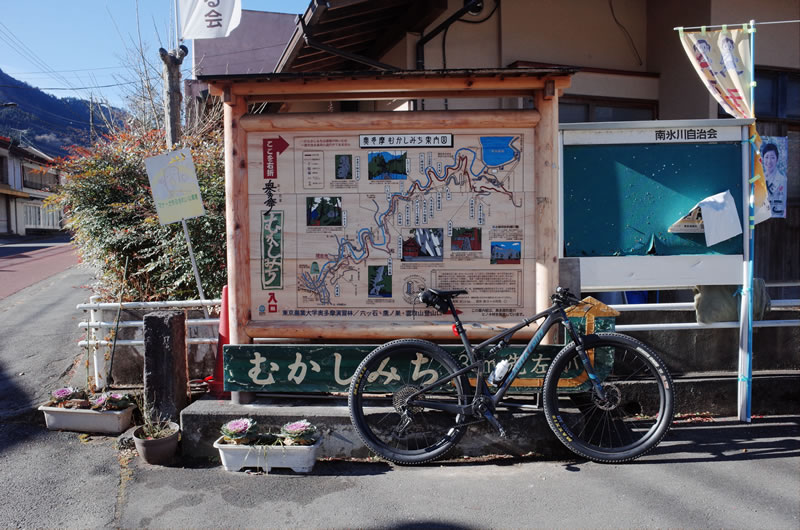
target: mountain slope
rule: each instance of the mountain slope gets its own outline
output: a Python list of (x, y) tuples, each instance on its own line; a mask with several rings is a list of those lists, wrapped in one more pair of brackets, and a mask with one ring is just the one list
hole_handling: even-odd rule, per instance
[[(10, 76), (0, 70), (0, 103), (16, 102), (16, 107), (0, 107), (0, 136), (19, 139), (22, 144), (30, 145), (54, 157), (68, 155), (67, 148), (72, 145), (87, 146), (90, 142), (90, 105), (88, 101), (75, 98), (57, 98)], [(106, 132), (96, 103), (94, 109), (94, 137)], [(110, 109), (117, 116), (121, 115), (119, 109)], [(104, 114), (109, 115), (109, 108), (103, 108)]]

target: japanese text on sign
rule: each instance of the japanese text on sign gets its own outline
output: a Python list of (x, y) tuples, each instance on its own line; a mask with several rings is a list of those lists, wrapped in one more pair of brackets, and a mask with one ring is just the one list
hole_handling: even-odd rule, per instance
[(385, 135), (381, 134), (377, 135), (359, 135), (359, 146), (363, 148), (369, 148), (379, 146), (426, 147), (438, 146), (441, 147), (453, 147), (453, 134), (427, 134), (413, 134)]

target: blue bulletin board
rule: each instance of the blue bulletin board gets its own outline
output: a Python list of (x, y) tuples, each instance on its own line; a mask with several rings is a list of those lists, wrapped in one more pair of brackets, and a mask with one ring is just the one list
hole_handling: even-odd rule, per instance
[(564, 256), (569, 257), (637, 255), (740, 254), (742, 249), (741, 235), (707, 248), (704, 234), (671, 234), (667, 229), (687, 213), (700, 201), (709, 196), (728, 190), (732, 193), (738, 212), (742, 213), (741, 144), (737, 143), (685, 144), (574, 145), (564, 147)]
[(582, 283), (585, 289), (674, 288), (721, 283), (740, 283), (744, 233), (708, 247), (703, 233), (670, 233), (668, 228), (688, 214), (700, 201), (728, 190), (733, 197), (740, 221), (744, 210), (743, 198), (749, 149), (742, 139), (748, 120), (704, 120), (569, 124), (561, 125), (561, 190), (562, 220), (561, 224), (562, 258), (580, 258)]

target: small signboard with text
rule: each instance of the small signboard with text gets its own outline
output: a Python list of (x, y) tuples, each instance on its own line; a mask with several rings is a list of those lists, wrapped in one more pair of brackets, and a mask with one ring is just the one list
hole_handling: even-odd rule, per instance
[(164, 225), (191, 218), (205, 215), (201, 194), (196, 175), (190, 149), (186, 148), (145, 159), (145, 164), (160, 224)]

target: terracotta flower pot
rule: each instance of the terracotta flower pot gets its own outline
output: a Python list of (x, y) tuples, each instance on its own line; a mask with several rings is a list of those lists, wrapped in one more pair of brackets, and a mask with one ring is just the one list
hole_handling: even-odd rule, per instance
[(162, 438), (154, 439), (147, 439), (143, 432), (143, 427), (138, 428), (133, 432), (134, 443), (137, 451), (147, 463), (161, 465), (169, 463), (175, 454), (180, 436), (180, 426), (176, 423), (170, 422), (170, 427), (174, 430), (173, 434)]

